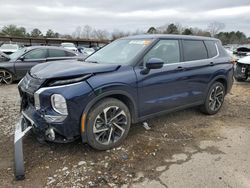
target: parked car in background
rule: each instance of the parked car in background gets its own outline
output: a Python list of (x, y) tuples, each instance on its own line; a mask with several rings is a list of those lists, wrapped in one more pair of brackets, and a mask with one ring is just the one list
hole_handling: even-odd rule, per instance
[(0, 62), (7, 61), (8, 61), (9, 57), (8, 55), (0, 51)]
[(236, 80), (242, 82), (247, 80), (250, 74), (250, 56), (245, 56), (247, 57), (240, 58), (237, 62), (235, 70), (234, 76)]
[(9, 55), (15, 52), (20, 49), (19, 45), (15, 44), (2, 44), (0, 47), (0, 51), (8, 55)]
[(26, 125), (31, 126), (39, 138), (55, 142), (69, 142), (81, 137), (84, 142), (99, 150), (106, 150), (117, 146), (122, 143), (129, 131), (131, 123), (136, 123), (161, 114), (190, 107), (199, 106), (204, 113), (211, 115), (216, 114), (222, 106), (225, 96), (231, 89), (233, 82), (233, 65), (230, 57), (225, 51), (218, 39), (202, 37), (175, 35), (144, 35), (122, 38), (109, 44), (87, 58), (84, 62), (70, 61), (42, 64), (33, 67), (19, 84), (19, 89), (22, 100), (21, 108), (23, 116), (22, 122), (26, 122)]
[(43, 63), (51, 61), (62, 60), (76, 58), (77, 54), (72, 51), (60, 47), (42, 46), (37, 46), (35, 47), (27, 47), (23, 48), (8, 56), (5, 56), (5, 61), (0, 62), (0, 84), (2, 83), (6, 84), (10, 84), (15, 80), (19, 80), (34, 66), (40, 63)]
[(67, 49), (70, 50), (75, 51), (73, 52), (78, 52), (78, 50), (74, 44), (75, 43), (61, 43), (61, 45), (62, 47)]
[(94, 53), (96, 51), (92, 48), (83, 48), (82, 52), (84, 55), (84, 53), (88, 56)]

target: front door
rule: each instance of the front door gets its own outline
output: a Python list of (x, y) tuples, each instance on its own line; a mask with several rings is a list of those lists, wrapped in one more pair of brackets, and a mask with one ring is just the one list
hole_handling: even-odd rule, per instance
[(187, 70), (183, 67), (181, 56), (180, 40), (160, 40), (145, 56), (143, 60), (144, 65), (151, 58), (158, 58), (163, 60), (165, 64), (161, 69), (154, 69), (150, 70), (148, 74), (141, 74), (141, 67), (136, 67), (135, 71), (137, 75), (138, 83), (138, 95), (139, 101), (140, 117), (145, 117), (145, 116), (160, 112), (177, 108), (185, 105), (189, 103), (190, 95), (190, 90), (187, 83), (189, 78), (186, 75)]
[(47, 54), (47, 49), (33, 49), (25, 54), (21, 61), (20, 59), (15, 62), (15, 68), (16, 74), (18, 79), (24, 77), (27, 72), (34, 66), (40, 63), (42, 63), (46, 62)]

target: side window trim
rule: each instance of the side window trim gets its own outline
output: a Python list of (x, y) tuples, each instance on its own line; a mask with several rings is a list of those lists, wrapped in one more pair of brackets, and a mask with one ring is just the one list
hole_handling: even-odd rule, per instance
[[(180, 64), (193, 63), (197, 63), (201, 61), (208, 60), (213, 60), (213, 59), (218, 57), (220, 55), (218, 47), (218, 46), (215, 42), (215, 46), (217, 51), (217, 55), (213, 57), (209, 58), (209, 57), (206, 59), (196, 60), (188, 61), (184, 61), (184, 58), (182, 54), (183, 54), (183, 51), (181, 51), (182, 59), (182, 61), (177, 63), (165, 64), (163, 66), (175, 65), (173, 64), (177, 65)], [(182, 41), (184, 39), (181, 39), (181, 47), (182, 45), (181, 49), (183, 50)]]

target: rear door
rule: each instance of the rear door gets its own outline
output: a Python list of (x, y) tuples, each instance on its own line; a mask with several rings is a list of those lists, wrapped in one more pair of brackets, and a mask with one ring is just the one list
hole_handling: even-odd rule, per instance
[(24, 55), (22, 60), (18, 60), (15, 62), (15, 66), (16, 74), (18, 78), (22, 78), (32, 67), (40, 63), (42, 63), (46, 62), (46, 59), (48, 55), (47, 49), (43, 48), (37, 48), (39, 49), (34, 49), (28, 52)]
[(186, 83), (189, 90), (189, 102), (194, 103), (203, 101), (206, 94), (205, 92), (213, 74), (215, 72), (214, 68), (215, 62), (214, 62), (218, 53), (218, 51), (215, 45), (215, 41), (209, 41), (210, 49), (208, 54), (208, 46), (204, 44), (207, 41), (199, 40), (182, 40), (183, 58), (183, 69), (184, 67), (186, 73), (185, 75), (187, 78), (188, 82)]

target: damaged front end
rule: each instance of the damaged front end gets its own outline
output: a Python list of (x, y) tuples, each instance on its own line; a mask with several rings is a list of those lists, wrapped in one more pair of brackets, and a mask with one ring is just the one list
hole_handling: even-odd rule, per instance
[[(63, 80), (63, 85), (47, 85), (52, 81), (35, 77), (34, 77), (27, 73), (26, 75), (18, 85), (18, 87), (21, 99), (21, 116), (20, 121), (16, 124), (15, 139), (14, 145), (15, 149), (15, 159), (16, 179), (20, 180), (24, 178), (23, 150), (22, 141), (23, 138), (28, 131), (32, 129), (32, 131), (38, 140), (43, 142), (46, 141), (61, 143), (65, 143), (73, 141), (81, 136), (80, 128), (81, 118), (84, 108), (88, 101), (88, 97), (93, 96), (94, 97), (92, 89), (86, 81), (81, 79), (74, 83), (68, 83), (67, 80)], [(78, 96), (80, 92), (82, 96)]]

